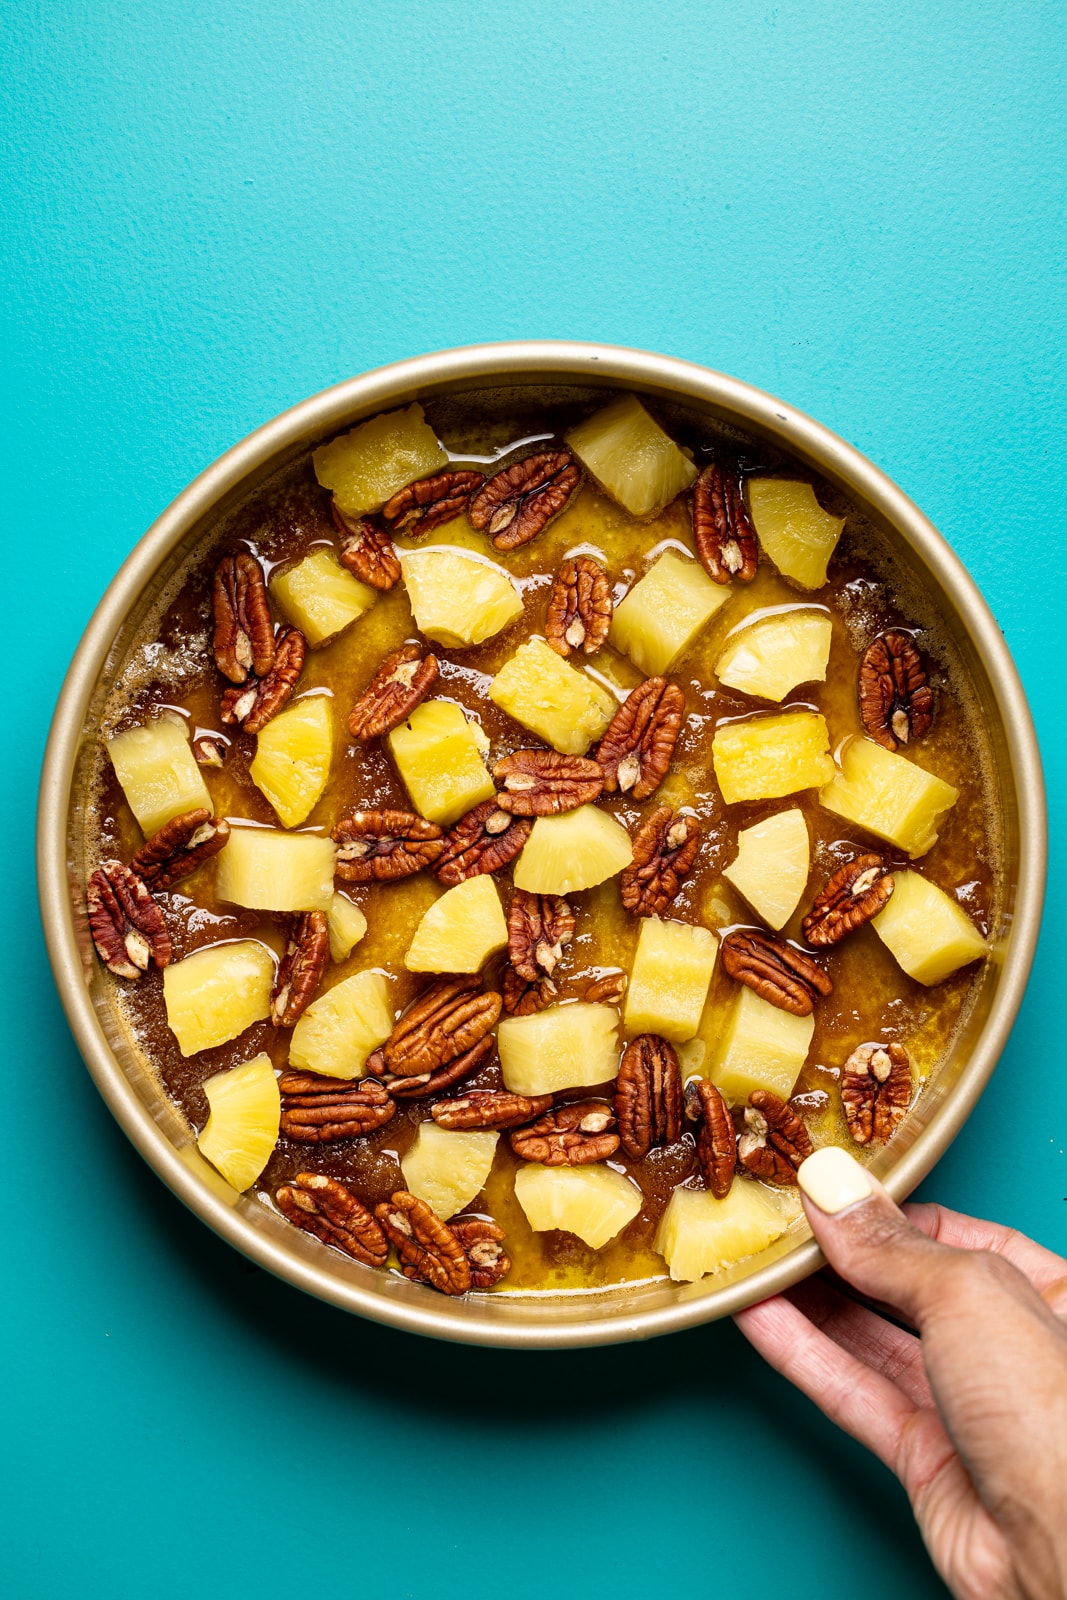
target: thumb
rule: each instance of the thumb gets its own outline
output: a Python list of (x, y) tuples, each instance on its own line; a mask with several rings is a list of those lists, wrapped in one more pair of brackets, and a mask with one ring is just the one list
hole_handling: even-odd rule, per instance
[(948, 1257), (959, 1254), (936, 1242), (912, 1225), (872, 1174), (841, 1147), (829, 1146), (818, 1150), (801, 1164), (797, 1176), (808, 1221), (824, 1256), (839, 1276), (866, 1296), (898, 1309), (915, 1327), (921, 1327), (925, 1311), (938, 1292), (938, 1284)]

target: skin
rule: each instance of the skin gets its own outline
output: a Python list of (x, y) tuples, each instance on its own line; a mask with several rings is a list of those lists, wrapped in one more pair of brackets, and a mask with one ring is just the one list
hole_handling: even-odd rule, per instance
[[(811, 1228), (833, 1271), (738, 1314), (738, 1327), (766, 1360), (813, 1400), (831, 1420), (869, 1448), (901, 1480), (936, 1569), (958, 1600), (1067, 1600), (1067, 1261), (1014, 1231), (925, 1203), (900, 1210), (878, 1184), (871, 1197), (832, 1217), (803, 1198)], [(855, 1292), (881, 1305), (916, 1331), (905, 1330), (851, 1296)]]

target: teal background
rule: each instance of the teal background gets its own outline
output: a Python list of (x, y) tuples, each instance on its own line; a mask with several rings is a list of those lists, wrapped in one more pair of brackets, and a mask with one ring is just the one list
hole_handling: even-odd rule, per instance
[[(1031, 696), (1047, 763), (1054, 839), (1064, 830), (1063, 624), (1065, 463), (1060, 395), (1064, 319), (1064, 10), (1051, 4), (605, 0), (530, 5), (276, 0), (21, 1), (2, 21), (7, 140), (3, 250), (5, 647), (13, 892), (6, 921), (4, 1447), (0, 1460), (3, 1585), (13, 1597), (315, 1594), (408, 1600), (609, 1592), (616, 1599), (786, 1585), (792, 1598), (941, 1594), (894, 1481), (762, 1366), (727, 1324), (639, 1347), (534, 1356), (440, 1346), (350, 1320), (254, 1270), (181, 1209), (124, 1141), (83, 1070), (54, 995), (34, 914), (31, 839), (38, 764), (62, 674), (98, 596), (130, 547), (173, 496), (223, 449), (282, 408), (354, 372), (425, 350), (515, 336), (584, 337), (665, 351), (716, 367), (780, 394), (856, 443), (924, 508), (971, 568), (1003, 627)], [(1047, 925), (1024, 1012), (987, 1095), (923, 1192), (1065, 1246), (1062, 847), (1054, 848)]]

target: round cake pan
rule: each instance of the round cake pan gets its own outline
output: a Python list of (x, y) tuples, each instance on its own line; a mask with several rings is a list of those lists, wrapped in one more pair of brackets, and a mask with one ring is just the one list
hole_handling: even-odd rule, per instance
[(453, 1301), (395, 1274), (373, 1271), (325, 1249), (250, 1196), (237, 1196), (201, 1158), (191, 1134), (118, 1024), (106, 979), (92, 955), (84, 915), (87, 839), (86, 780), (98, 710), (146, 613), (171, 575), (219, 519), (267, 477), (335, 434), (380, 411), (412, 403), (496, 393), (602, 399), (612, 390), (634, 390), (660, 408), (676, 409), (777, 447), (837, 486), (890, 542), (896, 558), (931, 596), (972, 682), (989, 744), (1002, 821), (1000, 914), (990, 958), (949, 1053), (899, 1133), (873, 1161), (873, 1168), (897, 1199), (909, 1193), (941, 1156), (974, 1106), (1004, 1047), (1024, 992), (1039, 928), (1046, 862), (1046, 823), (1040, 758), (1027, 702), (999, 628), (966, 570), (926, 517), (885, 475), (848, 444), (798, 410), (742, 382), (684, 361), (622, 348), (582, 343), (533, 341), (476, 346), (424, 356), (364, 374), (314, 396), (261, 427), (218, 459), (175, 499), (127, 558), (92, 617), (64, 682), (47, 747), (39, 803), (38, 868), (43, 924), (59, 994), (85, 1061), (113, 1114), (151, 1167), (200, 1219), (261, 1267), (339, 1307), (409, 1331), (471, 1343), (538, 1348), (594, 1345), (665, 1334), (734, 1312), (788, 1286), (817, 1268), (821, 1258), (802, 1221), (756, 1260), (686, 1286), (655, 1280), (595, 1293), (478, 1296)]

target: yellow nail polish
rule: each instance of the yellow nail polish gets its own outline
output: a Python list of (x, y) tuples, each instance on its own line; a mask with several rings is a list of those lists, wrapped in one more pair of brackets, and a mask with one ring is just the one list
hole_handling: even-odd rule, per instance
[(802, 1162), (797, 1173), (798, 1182), (805, 1195), (824, 1213), (834, 1215), (870, 1197), (873, 1192), (873, 1184), (865, 1169), (844, 1149), (834, 1146), (827, 1146), (816, 1151)]

